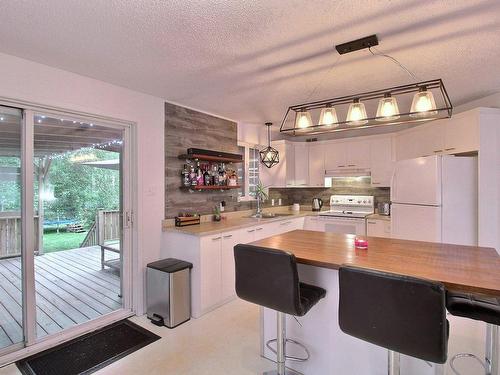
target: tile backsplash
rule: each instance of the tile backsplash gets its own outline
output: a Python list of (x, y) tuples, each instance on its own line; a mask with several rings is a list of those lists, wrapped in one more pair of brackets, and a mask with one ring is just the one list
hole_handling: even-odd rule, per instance
[(302, 205), (310, 205), (313, 198), (322, 198), (326, 207), (329, 203), (329, 199), (331, 195), (341, 194), (350, 195), (373, 195), (375, 198), (375, 208), (378, 202), (390, 201), (390, 188), (372, 187), (370, 183), (371, 177), (345, 177), (332, 179), (332, 188), (270, 188), (269, 193), (269, 199), (266, 205), (269, 205), (271, 199), (275, 199), (275, 205), (280, 197), (283, 205), (290, 205), (294, 203), (298, 203)]

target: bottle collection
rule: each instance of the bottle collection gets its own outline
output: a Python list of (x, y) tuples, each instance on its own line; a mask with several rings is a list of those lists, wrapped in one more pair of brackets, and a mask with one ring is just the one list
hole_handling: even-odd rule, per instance
[(198, 160), (195, 164), (185, 164), (181, 173), (182, 185), (184, 187), (211, 186), (237, 186), (237, 176), (235, 171), (227, 168), (226, 167), (225, 163), (210, 163), (200, 164)]

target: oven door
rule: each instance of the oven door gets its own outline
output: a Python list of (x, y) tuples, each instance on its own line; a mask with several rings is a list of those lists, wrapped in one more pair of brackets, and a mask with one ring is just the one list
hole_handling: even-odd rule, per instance
[(324, 225), (324, 231), (326, 232), (343, 234), (366, 235), (366, 227), (364, 218), (340, 217), (324, 216), (320, 216), (319, 219)]

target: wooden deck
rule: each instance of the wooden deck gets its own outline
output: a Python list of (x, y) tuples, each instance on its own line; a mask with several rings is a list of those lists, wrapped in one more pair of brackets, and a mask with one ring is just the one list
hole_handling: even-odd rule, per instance
[[(101, 254), (99, 246), (88, 247), (57, 252), (35, 257), (35, 270), (37, 317), (37, 338), (42, 337), (90, 320), (111, 312), (121, 307), (120, 286), (120, 279), (118, 273), (110, 269), (101, 270)], [(17, 257), (0, 260), (0, 349), (23, 340), (22, 326), (21, 259)], [(116, 253), (106, 252), (106, 259), (117, 257)]]

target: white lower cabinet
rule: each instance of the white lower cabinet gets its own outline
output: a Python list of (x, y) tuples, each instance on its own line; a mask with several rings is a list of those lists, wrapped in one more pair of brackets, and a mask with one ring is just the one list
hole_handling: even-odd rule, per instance
[(233, 298), (235, 295), (235, 273), (234, 250), (234, 246), (241, 242), (243, 235), (242, 231), (236, 231), (232, 233), (223, 233), (222, 237), (221, 260), (221, 297), (223, 301)]
[(193, 263), (193, 268), (191, 272), (191, 290), (192, 316), (197, 318), (225, 303), (235, 297), (235, 283), (234, 246), (241, 243), (248, 243), (297, 229), (302, 229), (304, 225), (304, 218), (291, 218), (291, 219), (259, 224), (251, 227), (204, 236), (198, 236), (176, 232), (166, 232), (164, 244), (165, 250), (161, 256), (178, 258)]
[(200, 294), (201, 300), (200, 307), (202, 311), (207, 311), (210, 307), (219, 303), (222, 298), (222, 293), (221, 289), (222, 281), (221, 269), (222, 265), (221, 256), (222, 238), (221, 234), (210, 236), (201, 237), (200, 248), (200, 264), (201, 266), (199, 270), (201, 273), (200, 285), (201, 289)]
[(325, 222), (321, 220), (320, 220), (319, 216), (309, 216), (305, 218), (304, 227), (305, 230), (317, 231), (324, 232), (325, 230)]
[(391, 236), (391, 224), (390, 220), (380, 219), (366, 219), (367, 236), (377, 237), (381, 237), (390, 238)]

